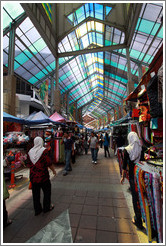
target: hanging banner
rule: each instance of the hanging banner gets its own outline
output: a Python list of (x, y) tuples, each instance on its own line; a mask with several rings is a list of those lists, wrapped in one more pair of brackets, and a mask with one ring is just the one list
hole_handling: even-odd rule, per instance
[(118, 118), (117, 115), (117, 111), (118, 110), (114, 109), (114, 120), (115, 122)]
[(48, 105), (48, 91), (49, 81), (47, 80), (41, 84), (39, 91), (41, 99), (43, 100), (47, 107)]

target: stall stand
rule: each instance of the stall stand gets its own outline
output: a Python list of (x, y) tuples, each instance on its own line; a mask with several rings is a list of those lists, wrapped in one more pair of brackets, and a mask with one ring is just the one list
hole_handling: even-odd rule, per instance
[(4, 112), (3, 115), (3, 159), (4, 173), (5, 177), (11, 178), (11, 171), (13, 172), (17, 172), (20, 168), (24, 167), (24, 162), (26, 161), (27, 157), (26, 151), (27, 145), (29, 141), (29, 137), (22, 131), (23, 127), (23, 125), (25, 122), (23, 119), (13, 116)]
[[(163, 112), (162, 99), (163, 69), (162, 63), (163, 61), (163, 51), (161, 47), (151, 63), (147, 72), (143, 76), (140, 82), (137, 87), (126, 99), (126, 101), (133, 101), (137, 103), (137, 107), (132, 111), (132, 117), (138, 118), (139, 132), (139, 136), (142, 141), (143, 146), (146, 150), (144, 152), (144, 157), (145, 161), (137, 163), (135, 166), (135, 184), (137, 188), (141, 210), (142, 217), (145, 222), (147, 235), (150, 243), (155, 238), (158, 244), (163, 242)], [(121, 169), (123, 161), (123, 154), (119, 148), (118, 153), (118, 159), (121, 173)], [(135, 131), (135, 126), (131, 126), (130, 131)]]

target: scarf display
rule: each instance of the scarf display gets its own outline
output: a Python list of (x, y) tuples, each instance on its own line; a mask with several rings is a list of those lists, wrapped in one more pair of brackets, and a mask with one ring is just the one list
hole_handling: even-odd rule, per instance
[(62, 139), (57, 138), (57, 139), (54, 140), (54, 162), (57, 163), (64, 163), (65, 161), (65, 157), (64, 144), (61, 144)]
[(163, 172), (162, 167), (158, 167), (150, 165), (145, 162), (140, 162), (135, 165), (134, 170), (135, 180), (135, 184), (137, 188), (138, 192), (140, 206), (141, 210), (142, 218), (145, 221), (148, 238), (149, 242), (152, 242), (153, 237), (156, 236), (157, 242), (162, 243), (163, 241), (163, 224), (162, 217), (163, 201), (162, 197), (163, 197), (162, 191), (163, 191), (161, 187), (163, 185), (161, 181), (163, 176)]
[(35, 164), (39, 159), (43, 153), (43, 152), (46, 148), (43, 147), (43, 139), (40, 137), (36, 137), (34, 140), (34, 147), (30, 149), (30, 151), (28, 153), (31, 161), (35, 166)]

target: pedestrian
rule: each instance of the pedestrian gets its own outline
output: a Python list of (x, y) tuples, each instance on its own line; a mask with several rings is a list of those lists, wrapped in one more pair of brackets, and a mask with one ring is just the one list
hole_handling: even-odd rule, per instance
[(72, 163), (73, 164), (75, 164), (76, 160), (75, 161), (76, 151), (76, 146), (75, 141), (76, 139), (74, 133), (72, 133), (71, 139), (72, 139), (74, 147), (74, 153), (72, 150), (72, 157), (71, 155)]
[(83, 145), (84, 145), (85, 153), (87, 156), (88, 152), (89, 146), (88, 139), (87, 133), (85, 136)]
[(132, 223), (138, 227), (139, 229), (143, 229), (141, 212), (140, 209), (139, 204), (138, 193), (136, 192), (134, 180), (134, 167), (137, 162), (141, 159), (142, 146), (138, 137), (137, 133), (133, 132), (130, 132), (128, 135), (128, 141), (129, 145), (128, 146), (124, 148), (123, 153), (124, 151), (124, 157), (122, 169), (124, 169), (122, 171), (121, 184), (123, 184), (125, 177), (125, 171), (128, 164), (129, 170), (129, 180), (132, 197), (132, 201), (135, 215), (133, 219), (132, 218)]
[(100, 148), (102, 148), (103, 144), (103, 134), (101, 132), (99, 141), (100, 145)]
[[(56, 172), (49, 156), (49, 154), (48, 150), (44, 147), (43, 146), (44, 142), (42, 138), (37, 136), (34, 140), (34, 147), (29, 150), (26, 164), (30, 169), (30, 181), (32, 185), (32, 187), (33, 203), (35, 212), (35, 216), (39, 215), (42, 211), (45, 213), (52, 210), (54, 206), (51, 202), (51, 184), (49, 176), (48, 167), (52, 170), (53, 174), (56, 175)], [(40, 190), (42, 189), (44, 195), (43, 200), (43, 209), (40, 200)]]
[(110, 145), (110, 137), (109, 137), (107, 132), (106, 131), (105, 136), (103, 141), (104, 143), (104, 147), (105, 157), (107, 157), (107, 152), (109, 157), (110, 157), (109, 147)]
[(91, 136), (89, 142), (91, 151), (92, 159), (92, 163), (97, 164), (97, 153), (98, 143), (98, 139), (95, 135), (93, 131), (91, 134)]
[(72, 170), (72, 168), (70, 162), (71, 157), (72, 153), (74, 156), (74, 146), (73, 141), (71, 137), (69, 137), (69, 133), (67, 132), (65, 132), (62, 138), (61, 144), (64, 144), (65, 148), (65, 167), (64, 171), (63, 176), (66, 176), (70, 170), (71, 172)]
[(6, 199), (8, 199), (10, 195), (9, 194), (6, 184), (5, 180), (4, 171), (3, 173), (3, 228), (4, 228), (10, 225), (11, 223), (12, 225), (12, 219), (11, 221), (8, 217), (8, 212), (6, 208)]

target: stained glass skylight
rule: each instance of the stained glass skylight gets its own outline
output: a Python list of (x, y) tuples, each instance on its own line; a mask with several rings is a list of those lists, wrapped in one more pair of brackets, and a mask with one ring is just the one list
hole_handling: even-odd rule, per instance
[[(123, 98), (127, 96), (127, 85), (128, 81), (127, 74), (127, 68), (126, 49), (119, 49), (112, 51), (99, 52), (61, 58), (59, 60), (59, 85), (62, 94), (69, 93), (70, 97), (69, 103), (71, 104), (77, 101), (78, 108), (82, 107), (87, 104), (83, 112), (98, 118), (115, 108), (122, 103)], [(107, 47), (113, 45), (123, 44), (125, 39), (125, 33), (116, 25), (109, 24), (108, 18), (111, 17), (114, 10), (121, 3), (117, 3), (111, 8), (111, 4), (93, 3), (85, 3), (78, 8), (70, 12), (67, 17), (69, 22), (73, 25), (72, 31), (65, 36), (58, 44), (58, 51), (59, 53), (76, 51), (98, 47)], [(16, 29), (15, 52), (14, 72), (38, 88), (44, 82), (47, 77), (50, 82), (50, 76), (55, 70), (55, 58), (29, 18), (28, 16)], [(129, 49), (131, 61), (131, 70), (133, 83), (136, 86), (139, 81), (139, 75), (140, 63), (148, 67), (161, 45), (163, 41), (163, 28), (161, 24), (161, 18), (163, 14), (163, 3), (143, 3), (142, 8)], [(19, 2), (3, 2), (3, 28), (6, 28), (10, 23), (21, 15), (24, 11)], [(3, 62), (4, 66), (8, 67), (9, 38), (9, 33), (3, 37)], [(51, 23), (52, 17), (52, 3), (41, 3)]]

